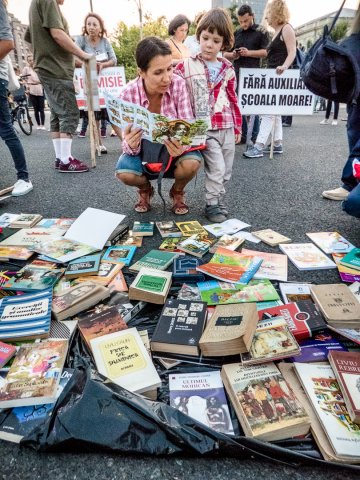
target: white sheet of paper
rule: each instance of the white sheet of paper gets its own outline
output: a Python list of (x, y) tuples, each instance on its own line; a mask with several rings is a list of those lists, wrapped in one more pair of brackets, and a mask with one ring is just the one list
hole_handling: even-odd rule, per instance
[(110, 235), (113, 231), (121, 222), (125, 217), (125, 215), (114, 213), (99, 209), (89, 207), (80, 215), (70, 227), (64, 236), (64, 238), (80, 242), (100, 250), (103, 248)]
[(237, 232), (236, 236), (243, 238), (246, 240), (256, 244), (259, 243), (260, 243), (261, 240), (256, 237), (249, 232), (241, 231), (242, 232)]

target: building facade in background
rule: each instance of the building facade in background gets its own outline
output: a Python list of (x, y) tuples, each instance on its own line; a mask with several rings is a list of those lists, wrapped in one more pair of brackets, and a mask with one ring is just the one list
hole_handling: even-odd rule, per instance
[(246, 4), (250, 5), (254, 13), (256, 23), (260, 23), (262, 22), (265, 9), (268, 0), (212, 0), (212, 8), (218, 7), (227, 8), (233, 7), (235, 5), (239, 8), (242, 4)]
[(13, 14), (9, 13), (9, 20), (12, 32), (14, 39), (14, 50), (10, 54), (11, 59), (14, 66), (18, 66), (21, 72), (26, 65), (26, 58), (29, 53), (31, 53), (31, 48), (29, 44), (25, 42), (24, 37), (27, 27), (27, 25), (22, 24)]

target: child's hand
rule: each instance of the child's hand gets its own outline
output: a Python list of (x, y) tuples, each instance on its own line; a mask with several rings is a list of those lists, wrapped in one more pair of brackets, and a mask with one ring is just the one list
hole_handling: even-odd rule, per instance
[(166, 139), (164, 142), (169, 154), (173, 157), (177, 157), (183, 154), (187, 147), (182, 145), (179, 141), (174, 138), (170, 138), (172, 139)]
[(124, 132), (124, 139), (132, 150), (136, 150), (140, 145), (141, 138), (142, 134), (142, 130), (139, 128), (132, 128), (133, 126), (134, 125), (130, 124), (125, 127)]
[(239, 144), (241, 141), (241, 133), (239, 134), (235, 134), (235, 144)]

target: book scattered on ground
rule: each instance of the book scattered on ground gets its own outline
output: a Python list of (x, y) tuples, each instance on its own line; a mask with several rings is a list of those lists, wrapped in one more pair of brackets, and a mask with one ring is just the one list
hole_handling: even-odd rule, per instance
[(155, 269), (160, 270), (166, 270), (173, 262), (177, 255), (176, 253), (156, 250), (152, 250), (147, 253), (140, 259), (128, 268), (130, 271), (137, 272), (143, 267)]
[(162, 238), (179, 238), (183, 235), (182, 234), (180, 230), (177, 226), (175, 222), (171, 220), (167, 221), (164, 221), (156, 222), (156, 225)]
[(289, 328), (297, 340), (305, 339), (313, 336), (323, 331), (328, 327), (322, 316), (317, 309), (312, 301), (306, 300), (263, 309), (258, 311), (259, 320), (267, 319), (279, 316), (283, 317), (286, 321)]
[(31, 345), (21, 346), (6, 376), (6, 385), (0, 391), (0, 408), (11, 408), (19, 406), (30, 406), (50, 403), (54, 403), (56, 399), (56, 393), (66, 356), (69, 343), (65, 340), (49, 340)]
[(43, 218), (41, 221), (36, 224), (36, 228), (40, 227), (42, 228), (46, 228), (58, 230), (62, 230), (65, 232), (67, 231), (75, 220), (75, 218)]
[(283, 302), (279, 299), (277, 300), (256, 302), (256, 307), (258, 311), (266, 309), (266, 308), (270, 308), (278, 306), (283, 305)]
[(307, 395), (312, 407), (315, 411), (320, 422), (334, 451), (335, 457), (352, 463), (360, 461), (359, 439), (360, 431), (360, 427), (351, 421), (350, 417), (345, 407), (345, 403), (334, 373), (330, 365), (310, 364), (295, 363), (294, 368)]
[(223, 385), (219, 371), (210, 371), (206, 372), (179, 374), (169, 374), (170, 405), (174, 408), (189, 416), (197, 421), (218, 432), (230, 435), (234, 434), (232, 423)]
[(93, 339), (90, 342), (97, 368), (100, 373), (122, 387), (132, 392), (141, 393), (158, 388), (161, 384), (161, 380), (157, 372), (136, 328), (131, 328)]
[(252, 232), (252, 236), (253, 235), (258, 238), (264, 243), (270, 246), (276, 246), (282, 244), (291, 242), (291, 239), (271, 229), (263, 229), (265, 230), (261, 230)]
[(138, 236), (142, 237), (147, 236), (153, 236), (154, 232), (154, 222), (143, 222), (135, 221), (133, 225), (132, 232), (133, 236), (138, 237)]
[(11, 358), (15, 355), (16, 351), (16, 347), (10, 344), (5, 343), (0, 341), (0, 368), (1, 368), (9, 362)]
[(97, 254), (81, 257), (77, 259), (70, 262), (64, 274), (66, 278), (76, 278), (81, 276), (94, 275), (98, 273), (100, 265), (101, 253)]
[(205, 144), (208, 125), (207, 120), (198, 119), (192, 122), (187, 121), (180, 119), (170, 119), (161, 114), (152, 113), (147, 109), (136, 104), (125, 101), (106, 92), (105, 93), (105, 99), (107, 111), (111, 122), (122, 129), (130, 123), (135, 127), (141, 128), (143, 138), (150, 141), (163, 144), (165, 140), (172, 138), (176, 139), (183, 145), (193, 145), (195, 146)]
[(81, 277), (76, 281), (93, 282), (98, 283), (102, 285), (107, 286), (119, 273), (123, 267), (123, 263), (111, 263), (107, 261), (101, 260), (100, 265), (98, 272), (94, 275), (89, 275)]
[(208, 321), (199, 343), (202, 354), (206, 356), (219, 356), (234, 355), (246, 352), (250, 349), (255, 331), (258, 321), (258, 316), (256, 307), (254, 303), (246, 303), (238, 305), (220, 305), (216, 307), (214, 312)]
[(335, 253), (337, 254), (332, 254), (332, 257), (336, 264), (340, 277), (341, 281), (348, 283), (356, 282), (360, 282), (360, 271), (356, 269), (347, 267), (341, 264), (340, 262), (344, 257), (346, 254)]
[(241, 253), (245, 255), (255, 257), (263, 259), (260, 267), (256, 273), (253, 278), (256, 279), (263, 279), (276, 280), (286, 282), (288, 273), (288, 259), (286, 255), (263, 252), (256, 251), (243, 248)]
[(360, 282), (355, 282), (351, 284), (353, 285), (348, 286), (357, 299), (360, 304)]
[(99, 312), (83, 316), (78, 322), (78, 326), (81, 334), (90, 349), (90, 342), (93, 338), (97, 338), (102, 336), (120, 331), (128, 328), (122, 317), (114, 305), (109, 308)]
[(52, 311), (55, 318), (59, 321), (66, 319), (73, 316), (82, 311), (90, 308), (109, 296), (110, 294), (109, 289), (102, 285), (90, 282), (84, 282), (69, 288), (61, 293), (54, 295), (53, 300)]
[(152, 351), (197, 355), (200, 353), (199, 348), (199, 341), (203, 331), (207, 316), (206, 305), (204, 302), (173, 299), (168, 299), (165, 304), (151, 340), (151, 347)]
[(209, 250), (216, 240), (217, 239), (207, 232), (200, 232), (202, 233), (195, 234), (189, 237), (183, 239), (177, 244), (177, 248), (181, 251), (199, 258), (202, 258)]
[(32, 246), (33, 250), (40, 254), (63, 263), (67, 263), (74, 259), (88, 255), (98, 250), (88, 245), (60, 237), (54, 237), (52, 240), (43, 242), (33, 247)]
[(16, 290), (25, 292), (29, 292), (41, 290), (48, 288), (52, 288), (63, 274), (63, 269), (49, 269), (30, 265), (26, 265), (5, 283), (2, 288), (6, 290)]
[(355, 296), (351, 291), (347, 285), (341, 284), (329, 284), (327, 285), (313, 285), (311, 288), (311, 293), (315, 302), (329, 325), (339, 328), (360, 328), (360, 304)]
[(262, 262), (261, 258), (244, 255), (240, 253), (225, 249), (219, 248), (212, 257), (209, 263), (201, 265), (196, 270), (222, 281), (235, 283), (246, 284), (251, 280), (259, 268)]
[(57, 238), (61, 237), (62, 233), (61, 230), (55, 229), (40, 228), (34, 227), (36, 228), (23, 228), (19, 230), (15, 231), (15, 233), (7, 238), (1, 242), (0, 247), (8, 246), (12, 246), (25, 247), (29, 249), (33, 249), (34, 247), (39, 245), (46, 241), (50, 241)]
[(135, 253), (137, 247), (120, 245), (118, 246), (112, 246), (108, 248), (103, 256), (103, 260), (109, 262), (117, 263), (121, 263), (127, 266), (131, 264), (130, 263)]
[(133, 282), (129, 287), (129, 298), (132, 300), (140, 300), (157, 304), (164, 304), (168, 294), (171, 284), (172, 273), (168, 272), (142, 267)]
[(248, 365), (262, 363), (274, 360), (295, 356), (300, 354), (300, 348), (294, 336), (291, 332), (284, 318), (280, 317), (276, 317), (271, 319), (259, 321), (255, 331), (249, 351), (246, 353), (241, 353), (241, 360), (244, 365)]
[(251, 437), (266, 441), (274, 441), (308, 434), (310, 427), (309, 417), (292, 390), (275, 364), (271, 363), (245, 367), (238, 363), (223, 365), (221, 375), (224, 385), (244, 432), (247, 437)]
[(234, 251), (241, 245), (243, 244), (245, 240), (237, 235), (237, 234), (230, 235), (228, 234), (224, 234), (219, 238), (215, 244), (211, 246), (209, 252), (214, 254), (218, 247), (219, 248), (223, 248), (228, 249)]
[(8, 227), (1, 227), (0, 225), (0, 246), (2, 241), (7, 239), (8, 238), (18, 232), (18, 231)]
[(356, 344), (360, 345), (360, 328), (358, 329), (349, 329), (337, 328), (333, 327), (330, 325), (328, 325), (329, 329), (350, 340)]
[(14, 220), (9, 224), (10, 228), (31, 228), (39, 222), (42, 218), (43, 217), (39, 214), (24, 214), (22, 213)]
[(6, 213), (2, 213), (4, 214), (0, 215), (0, 228), (9, 227), (12, 222), (15, 221), (16, 218), (19, 217), (19, 214)]
[(216, 237), (220, 237), (226, 234), (231, 235), (236, 233), (243, 229), (249, 227), (250, 225), (237, 219), (229, 219), (223, 222), (207, 225), (203, 227)]
[(129, 225), (127, 224), (120, 224), (113, 230), (105, 244), (105, 246), (108, 246), (115, 245), (125, 237), (129, 232)]
[(258, 302), (279, 300), (279, 296), (274, 287), (269, 280), (252, 280), (246, 285), (215, 281), (198, 282), (197, 285), (200, 290), (201, 299), (211, 305), (226, 304), (252, 302)]
[(337, 232), (316, 232), (314, 233), (306, 233), (307, 236), (322, 250), (327, 254), (340, 253), (347, 253), (351, 251), (355, 247), (342, 236)]
[(198, 233), (202, 233), (206, 231), (202, 225), (197, 221), (184, 221), (182, 222), (176, 222), (177, 227), (178, 227), (181, 232), (181, 236), (185, 237), (189, 237)]
[(311, 284), (307, 283), (280, 283), (279, 286), (282, 298), (285, 304), (295, 302), (308, 300), (312, 301), (312, 298), (310, 290)]
[(331, 334), (325, 332), (317, 335), (312, 338), (304, 340), (298, 341), (301, 349), (301, 354), (293, 358), (288, 359), (291, 361), (303, 363), (322, 362), (327, 361), (329, 353), (334, 350), (339, 351), (346, 351), (346, 349), (342, 343), (338, 339), (334, 338)]
[(354, 248), (348, 253), (340, 260), (340, 264), (346, 267), (359, 271), (360, 269), (360, 248)]
[(47, 289), (40, 292), (15, 296), (4, 297), (0, 304), (0, 339), (4, 341), (15, 341), (35, 339), (48, 337), (49, 335), (52, 299), (52, 289)]
[(202, 301), (199, 288), (196, 285), (183, 283), (183, 284), (178, 293), (178, 297), (176, 297), (180, 300), (197, 300)]
[[(0, 426), (0, 439), (13, 442), (18, 443), (26, 436), (28, 435), (37, 427), (44, 424), (51, 415), (55, 404), (53, 403), (47, 403), (49, 404), (34, 405), (23, 407), (16, 407), (12, 409), (7, 413), (6, 417)], [(60, 395), (73, 374), (73, 370), (71, 369), (65, 368), (61, 375), (59, 384), (56, 393), (56, 398), (59, 398)]]
[(29, 259), (33, 254), (33, 252), (24, 247), (0, 246), (0, 260), (2, 261), (17, 260), (23, 260), (25, 261)]
[(141, 247), (143, 242), (143, 237), (137, 237), (133, 236), (132, 230), (129, 230), (127, 234), (126, 234), (116, 242), (116, 245), (130, 245), (138, 247)]
[(291, 244), (280, 244), (279, 247), (281, 251), (287, 255), (292, 263), (300, 270), (308, 270), (327, 269), (336, 268), (336, 264), (331, 260), (319, 249), (315, 245), (311, 243), (293, 243)]
[(182, 284), (186, 282), (191, 283), (195, 283), (201, 281), (205, 279), (204, 275), (196, 270), (196, 267), (202, 264), (202, 262), (200, 259), (189, 256), (185, 256), (183, 257), (179, 257), (174, 260), (173, 267), (173, 284)]
[(181, 237), (169, 237), (164, 239), (158, 248), (161, 251), (166, 251), (176, 253), (181, 256), (186, 254), (186, 253), (178, 249), (178, 245), (181, 240), (182, 240)]
[(128, 287), (122, 271), (120, 270), (107, 285), (107, 286), (111, 292), (113, 291), (122, 292), (126, 292), (128, 291)]
[(328, 359), (338, 382), (346, 404), (347, 410), (353, 423), (360, 424), (360, 353), (354, 352), (348, 352), (330, 351)]

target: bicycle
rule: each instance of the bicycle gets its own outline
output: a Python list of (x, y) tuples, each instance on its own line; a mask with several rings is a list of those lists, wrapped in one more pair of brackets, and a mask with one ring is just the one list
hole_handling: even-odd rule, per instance
[[(29, 111), (28, 104), (26, 95), (23, 85), (18, 90), (13, 93), (14, 104), (10, 104), (10, 109), (12, 124), (17, 121), (23, 133), (29, 136), (32, 132), (33, 123)], [(21, 76), (20, 79), (21, 80), (26, 76)]]

